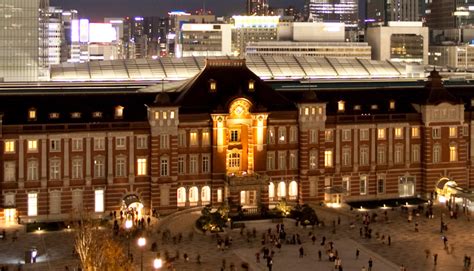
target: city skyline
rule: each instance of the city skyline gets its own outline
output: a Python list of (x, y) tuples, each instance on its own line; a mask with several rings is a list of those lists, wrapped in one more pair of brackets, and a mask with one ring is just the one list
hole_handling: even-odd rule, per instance
[[(65, 9), (77, 9), (82, 17), (88, 17), (94, 20), (99, 20), (104, 17), (121, 16), (151, 16), (156, 15), (161, 16), (172, 10), (180, 10), (193, 11), (204, 7), (208, 10), (212, 10), (217, 15), (229, 15), (245, 13), (245, 1), (241, 0), (230, 0), (226, 1), (208, 0), (183, 0), (179, 1), (165, 0), (100, 0), (100, 4), (98, 0), (51, 0), (51, 5), (61, 7)], [(301, 10), (303, 7), (304, 0), (271, 0), (269, 6), (280, 7), (285, 7), (291, 5)]]

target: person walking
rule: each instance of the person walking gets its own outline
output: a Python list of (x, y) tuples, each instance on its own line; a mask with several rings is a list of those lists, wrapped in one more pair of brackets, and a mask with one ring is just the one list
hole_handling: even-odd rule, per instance
[(434, 255), (433, 253), (433, 259), (434, 265), (437, 265), (437, 261), (438, 255), (436, 252)]
[(392, 236), (388, 235), (388, 246), (392, 245), (391, 244), (391, 237)]
[(318, 256), (320, 262), (322, 259), (322, 254), (321, 250), (318, 251)]
[(303, 258), (304, 254), (304, 248), (301, 246), (299, 249), (299, 257), (302, 258)]
[(368, 265), (368, 271), (372, 271), (373, 263), (373, 262), (372, 258), (369, 258)]

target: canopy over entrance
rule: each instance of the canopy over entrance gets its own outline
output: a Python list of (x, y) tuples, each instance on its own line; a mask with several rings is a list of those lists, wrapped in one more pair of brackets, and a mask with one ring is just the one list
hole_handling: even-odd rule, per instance
[(123, 198), (123, 202), (126, 207), (131, 207), (131, 205), (141, 204), (142, 205), (140, 200), (137, 195), (133, 194), (129, 194), (131, 195), (128, 195)]

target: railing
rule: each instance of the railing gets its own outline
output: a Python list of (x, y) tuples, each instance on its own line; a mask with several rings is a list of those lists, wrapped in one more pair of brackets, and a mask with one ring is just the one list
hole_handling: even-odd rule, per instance
[(255, 215), (259, 214), (259, 208), (257, 207), (251, 207), (249, 208), (244, 208), (243, 211), (244, 216), (245, 216), (249, 215), (247, 216)]

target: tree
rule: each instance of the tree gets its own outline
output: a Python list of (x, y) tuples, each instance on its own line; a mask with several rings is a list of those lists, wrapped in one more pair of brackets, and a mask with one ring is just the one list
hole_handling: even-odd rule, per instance
[(93, 220), (89, 214), (81, 214), (79, 221), (75, 225), (75, 249), (79, 256), (82, 268), (85, 271), (95, 271), (99, 270), (108, 271), (120, 271), (133, 270), (133, 265), (128, 260), (120, 243), (112, 238), (112, 229), (101, 229), (99, 221)]

